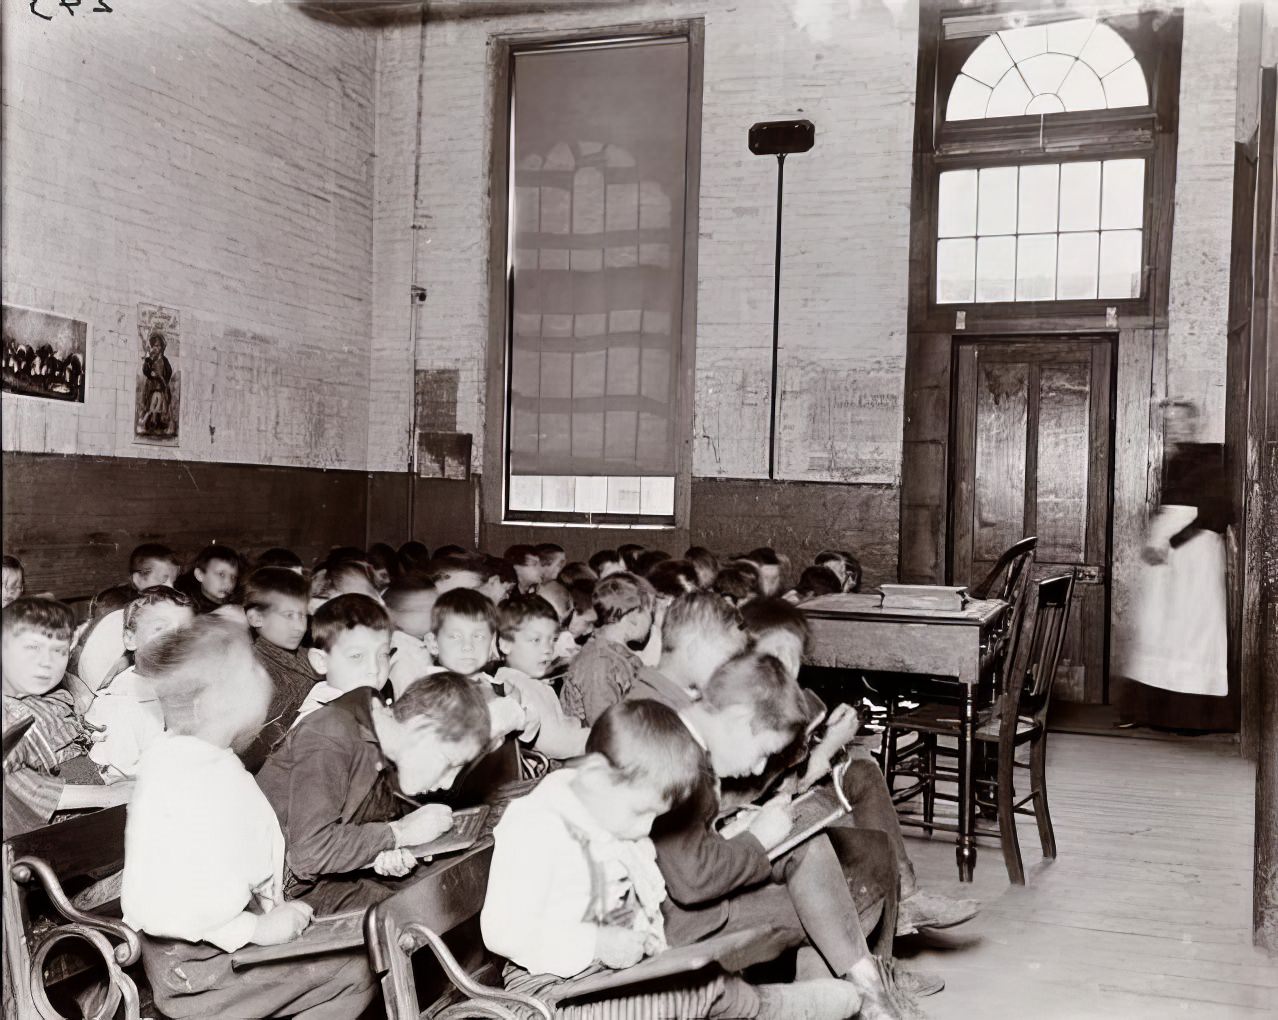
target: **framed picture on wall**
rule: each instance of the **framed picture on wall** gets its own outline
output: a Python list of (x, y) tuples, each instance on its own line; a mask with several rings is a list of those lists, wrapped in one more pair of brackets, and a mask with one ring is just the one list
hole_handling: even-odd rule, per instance
[(46, 311), (4, 304), (2, 310), (3, 352), (3, 391), (15, 394), (47, 399), (84, 403), (86, 379), (88, 323)]

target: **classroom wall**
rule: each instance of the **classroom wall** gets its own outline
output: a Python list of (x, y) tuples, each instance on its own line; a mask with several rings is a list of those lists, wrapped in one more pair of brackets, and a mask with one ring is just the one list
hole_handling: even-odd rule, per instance
[[(772, 542), (796, 558), (833, 539), (887, 550), (896, 547), (917, 19), (916, 4), (851, 5), (842, 0), (724, 7), (675, 1), (592, 5), (591, 10), (404, 24), (386, 29), (379, 42), (374, 372), (398, 373), (411, 348), (416, 372), (454, 395), (454, 417), (443, 428), (473, 435), (476, 470), (495, 486), (501, 465), (482, 463), (489, 319), (489, 177), (493, 72), (490, 36), (623, 25), (687, 17), (705, 17), (694, 446), (691, 532), (724, 549)], [(776, 161), (750, 156), (745, 143), (750, 123), (789, 116), (805, 116), (816, 123), (816, 148), (786, 160), (779, 475), (787, 483), (830, 483), (822, 489), (766, 482)], [(409, 433), (402, 415), (374, 419), (370, 429), (370, 467), (390, 471), (407, 460)], [(877, 581), (895, 576), (895, 552), (872, 556)], [(762, 532), (740, 525), (745, 507), (766, 508)], [(705, 480), (744, 480), (728, 503)], [(488, 521), (484, 535), (512, 540), (519, 530)], [(386, 383), (403, 413), (403, 375)], [(408, 287), (424, 287), (426, 301), (408, 307)]]
[[(79, 404), (3, 394), (3, 445), (7, 451), (364, 470), (367, 464), (373, 214), (375, 32), (313, 20), (291, 5), (176, 0), (130, 0), (98, 14), (41, 0), (42, 21), (23, 3), (7, 7), (3, 38), (4, 300), (88, 321), (90, 327), (86, 400)], [(180, 315), (181, 422), (177, 446), (134, 442), (134, 405), (140, 361), (139, 302), (175, 307)]]

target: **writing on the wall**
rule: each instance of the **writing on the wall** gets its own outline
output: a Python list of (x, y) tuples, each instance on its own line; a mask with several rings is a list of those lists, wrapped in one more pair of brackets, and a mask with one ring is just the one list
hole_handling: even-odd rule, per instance
[[(83, 0), (57, 0), (56, 5), (50, 0), (29, 0), (28, 7), (32, 14), (46, 21), (52, 21), (59, 8), (64, 9), (69, 15), (74, 16), (77, 8), (82, 6)], [(88, 13), (113, 13), (113, 8), (104, 0), (96, 0), (95, 6), (86, 9)], [(52, 11), (54, 13), (45, 13), (41, 8)]]

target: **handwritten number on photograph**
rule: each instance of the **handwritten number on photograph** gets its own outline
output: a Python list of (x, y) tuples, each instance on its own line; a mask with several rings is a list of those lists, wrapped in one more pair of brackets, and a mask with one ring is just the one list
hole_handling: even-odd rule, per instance
[(29, 6), (32, 13), (46, 21), (51, 21), (53, 20), (52, 16), (41, 13), (37, 8), (38, 0), (30, 0)]
[[(42, 12), (39, 8), (42, 0), (28, 0), (28, 6), (31, 13), (45, 21), (54, 21), (53, 15)], [(81, 5), (84, 0), (57, 0), (57, 6), (63, 8), (73, 17), (76, 13), (75, 9)], [(90, 9), (90, 13), (113, 13), (113, 7), (104, 0), (95, 0), (96, 5)], [(48, 4), (52, 5), (52, 0), (48, 0)]]
[(103, 0), (98, 0), (98, 6), (93, 7), (90, 13), (96, 13), (100, 12), (105, 13), (112, 13), (113, 9)]
[(82, 0), (59, 0), (59, 6), (66, 8), (71, 15), (74, 16), (75, 12), (74, 8), (79, 6)]

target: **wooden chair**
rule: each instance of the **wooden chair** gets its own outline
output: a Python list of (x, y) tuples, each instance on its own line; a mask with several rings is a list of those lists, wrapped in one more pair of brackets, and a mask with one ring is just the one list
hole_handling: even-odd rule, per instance
[(1036, 536), (1030, 536), (1022, 539), (1004, 551), (984, 579), (975, 586), (969, 589), (969, 596), (978, 599), (998, 598), (1009, 602), (1022, 573), (1027, 570), (1032, 562), (1037, 542)]
[[(1047, 717), (1053, 683), (1064, 638), (1075, 578), (1073, 572), (1036, 582), (1030, 616), (1019, 619), (1007, 645), (1007, 681), (1003, 692), (979, 724), (975, 735), (978, 743), (991, 749), (996, 768), (992, 775), (976, 776), (973, 792), (977, 805), (997, 819), (998, 829), (977, 827), (977, 835), (998, 836), (1011, 883), (1024, 885), (1024, 872), (1015, 820), (1017, 814), (1034, 815), (1044, 857), (1054, 859), (1057, 852), (1048, 805), (1046, 786)], [(938, 743), (941, 735), (962, 740), (959, 722), (928, 705), (901, 717), (896, 724), (919, 732), (923, 748), (916, 768), (907, 771), (925, 791), (923, 828), (952, 831), (956, 826), (934, 820), (935, 800), (957, 802), (957, 796), (936, 791), (937, 782), (957, 782), (957, 770), (938, 766), (938, 759), (955, 757), (959, 752)], [(1029, 771), (1029, 792), (1018, 799), (1016, 789), (1016, 769)], [(1017, 747), (1030, 743), (1029, 762), (1016, 761)]]
[(98, 1018), (114, 1017), (122, 1006), (126, 1020), (138, 1020), (140, 1009), (138, 988), (125, 969), (139, 963), (141, 947), (138, 935), (118, 918), (119, 879), (124, 857), (125, 808), (120, 806), (69, 819), (16, 836), (3, 844), (4, 956), (8, 975), (4, 1016), (27, 1020), (62, 1016), (49, 997), (51, 988), (100, 964), (106, 966), (107, 986), (92, 1016)]

